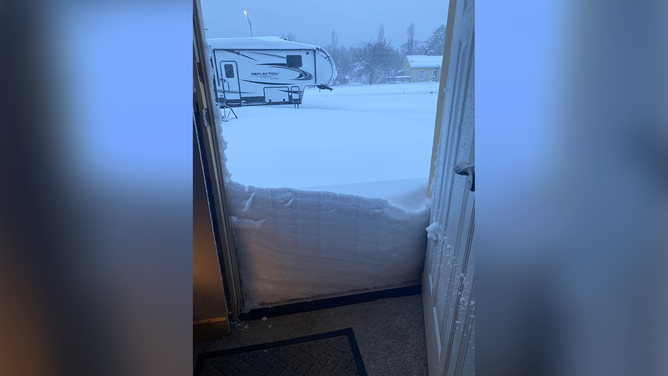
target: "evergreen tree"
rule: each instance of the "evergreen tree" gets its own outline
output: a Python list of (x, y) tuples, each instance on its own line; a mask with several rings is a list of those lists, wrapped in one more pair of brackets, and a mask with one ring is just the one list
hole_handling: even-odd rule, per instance
[(445, 25), (441, 25), (434, 31), (432, 35), (427, 41), (425, 47), (427, 55), (431, 55), (435, 56), (439, 55), (443, 55), (445, 43)]

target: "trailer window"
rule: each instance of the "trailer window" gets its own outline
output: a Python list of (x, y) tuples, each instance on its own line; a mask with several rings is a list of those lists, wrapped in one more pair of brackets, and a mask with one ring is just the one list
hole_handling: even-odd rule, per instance
[(233, 78), (235, 77), (234, 72), (234, 68), (232, 64), (225, 64), (224, 66), (225, 74), (226, 78)]
[(424, 80), (425, 72), (424, 70), (420, 70), (419, 73), (419, 80)]
[(298, 68), (302, 67), (302, 56), (300, 55), (287, 55), (286, 58), (286, 64), (288, 68)]

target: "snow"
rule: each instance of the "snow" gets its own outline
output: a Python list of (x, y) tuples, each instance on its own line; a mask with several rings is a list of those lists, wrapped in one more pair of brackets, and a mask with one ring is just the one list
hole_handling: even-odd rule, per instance
[(423, 264), (426, 244), (425, 228), (428, 224), (429, 210), (426, 199), (414, 210), (401, 207), (383, 199), (372, 199), (358, 196), (318, 191), (305, 191), (287, 188), (261, 188), (228, 182), (227, 187), (231, 213), (234, 217), (238, 261), (245, 307), (252, 308), (265, 304), (369, 288), (395, 285), (419, 279), (420, 270)]
[(437, 56), (415, 55), (408, 55), (406, 58), (408, 61), (411, 68), (440, 68), (442, 64), (443, 56)]
[(221, 144), (225, 149), (222, 156), (226, 164), (226, 190), (236, 238), (237, 255), (245, 310), (288, 301), (344, 292), (397, 285), (419, 279), (424, 260), (429, 222), (430, 204), (426, 197), (438, 87), (437, 82), (388, 85), (354, 85), (338, 86), (332, 91), (307, 90), (300, 109), (289, 106), (259, 106), (234, 109), (239, 117), (222, 124)]
[(245, 184), (268, 188), (301, 188), (411, 179), (427, 179), (429, 175), (438, 89), (438, 82), (383, 85), (355, 85), (335, 86), (333, 91), (313, 89), (306, 90), (303, 102), (299, 109), (288, 106), (264, 106), (236, 108), (235, 111), (239, 117), (223, 124), (224, 139), (229, 143), (226, 153), (228, 160), (227, 165), (233, 180)]
[(301, 188), (302, 190), (315, 191), (324, 191), (344, 194), (348, 194), (371, 198), (380, 198), (385, 199), (400, 207), (410, 210), (414, 210), (424, 205), (424, 198), (427, 187), (428, 178), (407, 179), (351, 184), (311, 187)]
[(433, 222), (426, 228), (427, 234), (427, 238), (434, 241), (438, 241), (439, 239), (438, 231), (439, 229), (439, 222)]
[(213, 49), (243, 49), (247, 50), (264, 49), (290, 49), (295, 50), (302, 49), (315, 49), (319, 47), (313, 45), (302, 43), (288, 41), (276, 36), (269, 36), (265, 37), (239, 38), (215, 38), (207, 39), (209, 46)]

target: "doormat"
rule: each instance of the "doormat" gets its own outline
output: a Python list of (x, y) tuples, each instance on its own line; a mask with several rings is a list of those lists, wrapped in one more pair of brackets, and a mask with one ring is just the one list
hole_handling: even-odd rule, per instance
[(201, 354), (197, 357), (195, 376), (273, 376), (296, 375), (342, 376), (354, 375), (367, 376), (366, 371), (351, 327), (343, 330), (263, 344)]

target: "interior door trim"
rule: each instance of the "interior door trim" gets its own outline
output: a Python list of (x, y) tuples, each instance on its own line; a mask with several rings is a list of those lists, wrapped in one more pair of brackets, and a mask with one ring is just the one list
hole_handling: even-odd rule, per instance
[(207, 46), (202, 28), (201, 8), (198, 0), (193, 0), (193, 27), (194, 79), (193, 108), (198, 140), (207, 189), (210, 200), (209, 204), (214, 235), (221, 268), (224, 289), (228, 304), (228, 311), (232, 321), (238, 321), (240, 312), (243, 306), (239, 273), (229, 207), (224, 183), (225, 179), (224, 170), (220, 156), (220, 147), (218, 138), (219, 132), (216, 116), (219, 112), (213, 97), (212, 83), (209, 79), (209, 69), (216, 69), (208, 57)]

